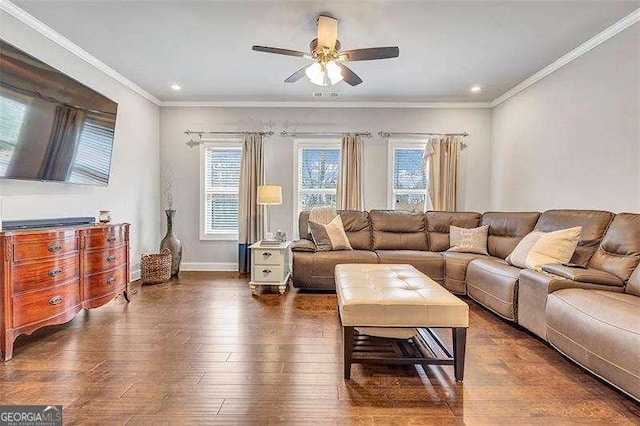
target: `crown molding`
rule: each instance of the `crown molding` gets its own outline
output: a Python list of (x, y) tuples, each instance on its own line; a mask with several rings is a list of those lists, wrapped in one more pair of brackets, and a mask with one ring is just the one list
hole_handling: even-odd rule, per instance
[(490, 102), (490, 107), (493, 108), (519, 93), (588, 52), (636, 23), (640, 22), (640, 8), (634, 11), (587, 41), (528, 78), (500, 96)]
[(491, 108), (490, 102), (380, 102), (370, 101), (334, 102), (292, 101), (183, 101), (162, 101), (160, 107), (210, 107), (233, 108), (248, 108), (252, 107), (263, 108), (289, 108), (293, 107), (300, 108), (414, 108), (418, 109), (433, 108)]
[(162, 101), (101, 61), (97, 58), (33, 16), (8, 0), (2, 0), (0, 3), (0, 10), (4, 11), (42, 35), (102, 72), (156, 105), (160, 106)]

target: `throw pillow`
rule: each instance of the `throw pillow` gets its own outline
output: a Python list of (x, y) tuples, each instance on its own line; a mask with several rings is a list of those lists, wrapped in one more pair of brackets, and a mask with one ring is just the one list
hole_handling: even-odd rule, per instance
[(544, 264), (563, 264), (570, 261), (577, 247), (581, 235), (582, 227), (574, 227), (567, 229), (545, 233), (532, 247), (527, 257), (526, 266), (531, 269), (540, 270)]
[(349, 250), (353, 250), (344, 230), (343, 224), (339, 215), (338, 215), (326, 225), (317, 222), (309, 221), (312, 237), (317, 247), (316, 251)]
[(517, 245), (511, 253), (507, 256), (506, 260), (510, 265), (518, 267), (523, 269), (526, 268), (526, 263), (527, 257), (530, 251), (533, 246), (545, 233), (541, 231), (533, 231), (526, 235)]
[(487, 248), (489, 226), (485, 225), (477, 228), (462, 228), (454, 226), (450, 226), (450, 247), (447, 251), (453, 252), (474, 253), (488, 255)]
[(582, 226), (550, 232), (534, 231), (525, 236), (519, 243), (510, 255), (506, 259), (509, 264), (521, 268), (528, 268), (540, 271), (543, 265), (552, 263), (557, 264), (562, 264), (570, 261), (577, 246), (581, 234)]

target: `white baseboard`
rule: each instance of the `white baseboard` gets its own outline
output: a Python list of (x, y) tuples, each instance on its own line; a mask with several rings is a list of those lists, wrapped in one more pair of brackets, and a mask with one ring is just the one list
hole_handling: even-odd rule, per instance
[(181, 271), (238, 271), (238, 263), (234, 262), (183, 262), (181, 265)]

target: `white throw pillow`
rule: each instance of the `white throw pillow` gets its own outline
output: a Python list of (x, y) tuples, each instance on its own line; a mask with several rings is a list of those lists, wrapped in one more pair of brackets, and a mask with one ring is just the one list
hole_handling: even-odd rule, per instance
[(527, 257), (526, 264), (527, 268), (537, 270), (541, 270), (542, 266), (546, 264), (561, 264), (568, 263), (571, 259), (576, 249), (581, 235), (582, 227), (574, 227), (572, 228), (546, 233), (533, 245)]
[(312, 237), (317, 247), (317, 251), (348, 250), (352, 250), (352, 246), (351, 246), (347, 236), (340, 216), (338, 215), (326, 225), (310, 221), (309, 221)]
[(487, 225), (475, 228), (461, 228), (452, 225), (450, 228), (450, 247), (447, 251), (453, 252), (472, 253), (488, 255), (487, 248), (489, 226)]
[(572, 228), (549, 232), (534, 231), (525, 236), (506, 259), (509, 264), (521, 268), (528, 268), (541, 271), (541, 267), (546, 264), (562, 264), (570, 261), (574, 253), (580, 238), (582, 227)]

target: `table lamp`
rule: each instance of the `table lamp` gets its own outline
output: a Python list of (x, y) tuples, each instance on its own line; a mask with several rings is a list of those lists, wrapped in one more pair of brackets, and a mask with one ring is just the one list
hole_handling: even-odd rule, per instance
[[(267, 226), (265, 232), (265, 240), (273, 240), (273, 235), (269, 231), (270, 226), (270, 222), (269, 205), (282, 205), (282, 190), (281, 186), (273, 185), (260, 185), (257, 189), (257, 205), (265, 205), (267, 216)], [(270, 238), (267, 237), (271, 234)]]

